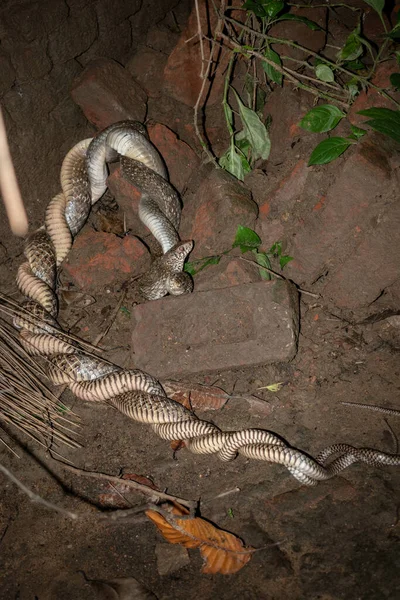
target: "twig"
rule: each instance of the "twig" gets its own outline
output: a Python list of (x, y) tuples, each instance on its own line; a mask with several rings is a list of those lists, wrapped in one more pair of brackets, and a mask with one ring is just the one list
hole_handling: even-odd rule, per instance
[(84, 476), (97, 479), (107, 480), (107, 481), (125, 485), (141, 492), (149, 496), (157, 497), (160, 501), (170, 501), (177, 502), (187, 507), (192, 510), (197, 506), (197, 501), (188, 500), (150, 488), (150, 487), (132, 480), (119, 478), (121, 477), (112, 476), (99, 472), (86, 471), (66, 464), (61, 461), (57, 460), (57, 462), (65, 469), (79, 476)]
[(28, 231), (28, 221), (26, 212), (19, 188), (8, 144), (6, 130), (3, 115), (0, 106), (0, 188), (9, 222), (13, 234), (22, 237), (26, 235)]
[(296, 77), (290, 73), (288, 69), (277, 64), (275, 62), (258, 52), (244, 48), (239, 44), (226, 35), (221, 32), (218, 37), (226, 41), (230, 46), (248, 56), (253, 56), (273, 67), (277, 71), (283, 75), (297, 87), (305, 90), (317, 97), (325, 98), (336, 103), (348, 109), (349, 104), (336, 96), (323, 92), (317, 88), (311, 87), (303, 83)]
[[(288, 281), (285, 277), (274, 271), (262, 265), (260, 265), (254, 261), (241, 256), (236, 256), (235, 259), (238, 258), (244, 261), (254, 265), (257, 269), (262, 269), (281, 280)], [(312, 297), (316, 298), (320, 298), (320, 294), (315, 294), (297, 287), (298, 291), (303, 294), (309, 295)]]
[(66, 516), (74, 520), (79, 519), (78, 514), (71, 512), (48, 501), (44, 499), (40, 496), (36, 494), (29, 489), (6, 468), (0, 464), (0, 471), (9, 479), (16, 485), (28, 496), (31, 501), (42, 505), (48, 508)]
[(399, 444), (398, 439), (393, 429), (386, 418), (384, 420), (386, 423), (388, 427), (394, 441), (394, 447), (395, 445), (394, 454), (398, 454), (399, 448)]
[[(208, 147), (199, 128), (198, 121), (198, 116), (200, 105), (211, 70), (216, 46), (216, 35), (222, 30), (223, 22), (222, 18), (218, 18), (217, 25), (215, 31), (214, 39), (211, 42), (211, 44), (207, 67), (205, 71), (203, 71), (204, 65), (204, 55), (201, 56), (202, 63), (200, 76), (202, 79), (202, 83), (194, 108), (193, 123), (196, 135), (199, 141), (201, 146), (211, 162), (218, 168), (219, 166), (215, 157)], [(196, 14), (198, 29), (198, 34), (202, 42), (203, 35), (202, 31), (198, 5), (198, 0), (195, 0), (196, 8)], [(224, 13), (226, 0), (222, 0), (220, 8), (221, 12)]]
[(128, 290), (124, 289), (118, 302), (111, 316), (110, 316), (108, 324), (106, 328), (103, 333), (99, 334), (95, 339), (93, 344), (96, 348), (105, 336), (107, 335), (115, 321), (122, 305), (125, 300)]
[(201, 24), (199, 8), (198, 0), (195, 0), (195, 7), (197, 23), (197, 35), (199, 39), (200, 50), (201, 60), (201, 69), (200, 76), (203, 80), (204, 76), (204, 68), (205, 58), (204, 51), (203, 38)]

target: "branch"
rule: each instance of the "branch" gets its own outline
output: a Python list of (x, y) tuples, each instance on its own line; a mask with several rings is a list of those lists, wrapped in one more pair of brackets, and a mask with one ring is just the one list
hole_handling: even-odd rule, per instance
[(127, 486), (139, 491), (149, 496), (157, 497), (157, 500), (177, 502), (192, 510), (197, 506), (197, 501), (188, 500), (153, 489), (145, 485), (129, 479), (123, 479), (120, 477), (112, 476), (99, 472), (86, 471), (66, 464), (61, 461), (57, 460), (57, 462), (65, 469), (79, 476), (84, 476), (116, 483), (120, 484), (122, 483)]

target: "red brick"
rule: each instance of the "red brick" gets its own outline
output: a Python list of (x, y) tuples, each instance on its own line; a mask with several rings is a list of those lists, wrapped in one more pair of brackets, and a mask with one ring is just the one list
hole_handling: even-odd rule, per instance
[(258, 268), (237, 258), (230, 259), (223, 257), (221, 261), (218, 265), (212, 265), (206, 268), (194, 276), (195, 291), (203, 291), (259, 282), (261, 279)]
[(127, 236), (120, 238), (112, 234), (103, 232), (96, 232), (92, 230), (85, 230), (76, 237), (72, 250), (62, 267), (76, 286), (83, 289), (87, 292), (93, 290), (104, 289), (104, 287), (123, 282), (148, 268), (150, 261), (150, 256), (145, 246), (135, 237)]
[[(202, 84), (202, 80), (200, 76), (202, 66), (199, 46), (198, 29), (195, 7), (193, 7), (186, 26), (176, 46), (170, 55), (164, 71), (164, 89), (166, 93), (177, 100), (186, 104), (191, 107), (195, 106)], [(208, 106), (220, 100), (224, 84), (225, 72), (229, 59), (231, 51), (223, 48), (219, 55), (218, 64), (210, 94), (207, 100)], [(203, 34), (212, 37), (217, 21), (217, 16), (211, 4), (205, 0), (199, 0), (199, 11)], [(206, 70), (209, 54), (209, 43), (204, 39), (204, 62), (203, 69)], [(230, 15), (238, 19), (243, 19), (244, 12)], [(207, 84), (203, 95), (206, 97), (209, 88)], [(241, 5), (240, 0), (231, 3)]]
[(180, 376), (291, 360), (295, 356), (298, 332), (298, 295), (294, 285), (278, 280), (207, 291), (173, 298), (166, 297), (160, 300), (135, 306), (132, 314), (133, 322), (132, 344), (133, 360), (136, 366), (159, 377)]
[(195, 243), (194, 249), (191, 254), (191, 258), (199, 258), (220, 253), (231, 248), (238, 225), (254, 228), (255, 222), (258, 212), (258, 208), (251, 198), (250, 192), (237, 180), (227, 172), (207, 165), (198, 173), (200, 182), (196, 192), (192, 197), (185, 196), (182, 218), (181, 235), (182, 239), (193, 239)]
[(308, 213), (303, 212), (302, 218), (293, 224), (294, 236), (289, 245), (289, 253), (295, 259), (286, 266), (287, 274), (295, 279), (298, 283), (305, 282), (309, 284), (328, 271), (334, 271), (338, 264), (352, 254), (373, 222), (378, 219), (382, 208), (382, 196), (391, 196), (394, 181), (389, 161), (390, 157), (383, 145), (378, 146), (377, 141), (372, 135), (350, 150), (346, 158), (326, 166), (309, 168), (317, 175), (320, 169), (324, 169), (327, 177), (334, 172), (335, 177), (325, 196), (314, 193), (313, 177), (309, 177), (307, 185), (310, 195), (309, 204), (310, 208)]
[(163, 157), (167, 166), (171, 183), (179, 192), (183, 191), (194, 170), (197, 170), (200, 164), (200, 159), (191, 148), (184, 142), (178, 139), (177, 135), (167, 127), (159, 123), (148, 126), (148, 131), (151, 142), (154, 144)]
[(369, 305), (380, 296), (383, 290), (393, 285), (399, 278), (400, 236), (400, 206), (398, 202), (389, 206), (376, 224), (367, 234), (354, 252), (347, 256), (347, 260), (339, 267), (329, 280), (323, 291), (323, 295), (332, 299), (337, 306), (350, 309), (357, 309)]
[[(358, 126), (363, 127), (363, 124), (367, 122), (367, 117), (358, 114), (359, 111), (368, 109), (372, 107), (395, 109), (396, 108), (392, 102), (381, 95), (378, 90), (369, 87), (368, 90), (360, 92), (350, 109), (348, 113), (348, 118), (351, 123)], [(376, 85), (383, 88), (391, 87), (389, 76), (393, 73), (398, 71), (398, 67), (396, 61), (387, 61), (379, 66), (372, 82)], [(400, 101), (400, 93), (398, 93), (391, 91), (391, 95), (398, 101)]]
[(160, 75), (163, 71), (167, 61), (166, 55), (151, 48), (141, 47), (137, 51), (128, 62), (125, 67), (134, 78), (146, 92), (150, 96), (158, 97), (161, 94), (163, 82)]
[[(323, 7), (298, 8), (294, 7), (289, 11), (294, 15), (310, 19), (320, 25), (324, 29), (317, 31), (310, 31), (306, 24), (300, 22), (290, 21), (282, 21), (272, 26), (268, 33), (273, 37), (289, 39), (314, 52), (320, 52), (325, 45), (326, 39), (326, 32), (325, 34), (327, 8)], [(302, 50), (285, 45), (279, 44), (275, 44), (271, 47), (280, 55), (288, 56), (300, 60), (305, 60), (306, 56)], [(293, 64), (290, 60), (289, 66), (293, 69)]]
[(91, 62), (73, 83), (71, 93), (74, 100), (80, 107), (88, 120), (99, 129), (103, 129), (109, 125), (120, 120), (129, 119), (143, 121), (146, 114), (146, 95), (142, 88), (133, 79), (129, 72), (116, 62), (110, 59), (102, 58)]

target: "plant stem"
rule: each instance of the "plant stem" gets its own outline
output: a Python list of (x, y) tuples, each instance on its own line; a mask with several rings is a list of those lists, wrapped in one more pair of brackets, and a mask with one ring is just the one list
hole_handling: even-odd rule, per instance
[(221, 32), (218, 36), (227, 42), (232, 47), (237, 50), (241, 51), (244, 55), (253, 56), (270, 65), (277, 71), (284, 75), (297, 87), (305, 90), (317, 97), (320, 97), (329, 100), (346, 108), (348, 108), (349, 104), (341, 99), (326, 93), (316, 88), (308, 86), (300, 81), (285, 68), (275, 63), (258, 52), (245, 49), (239, 44), (226, 35)]

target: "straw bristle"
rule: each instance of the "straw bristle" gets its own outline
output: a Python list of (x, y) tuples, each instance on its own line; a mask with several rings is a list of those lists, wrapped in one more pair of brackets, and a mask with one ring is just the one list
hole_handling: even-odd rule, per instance
[[(82, 447), (74, 438), (78, 435), (75, 430), (79, 426), (77, 416), (63, 405), (42, 380), (45, 375), (44, 371), (36, 361), (21, 347), (17, 330), (5, 320), (0, 317), (0, 421), (12, 425), (22, 431), (41, 445), (57, 454), (56, 449), (63, 444), (70, 447)], [(0, 305), (0, 310), (9, 315), (16, 314), (21, 310), (18, 304), (0, 294), (1, 300), (5, 303)]]

